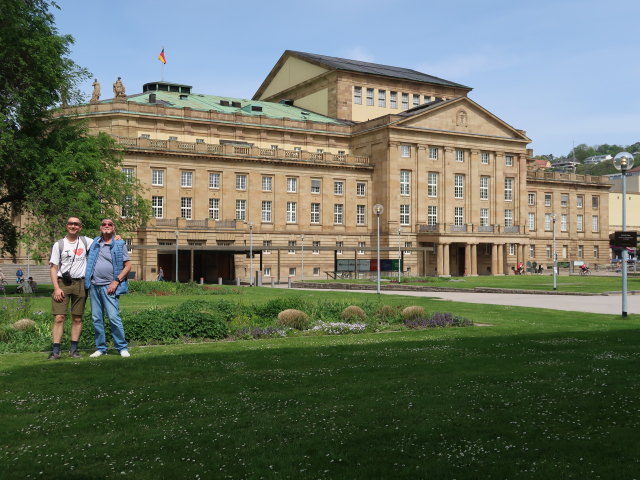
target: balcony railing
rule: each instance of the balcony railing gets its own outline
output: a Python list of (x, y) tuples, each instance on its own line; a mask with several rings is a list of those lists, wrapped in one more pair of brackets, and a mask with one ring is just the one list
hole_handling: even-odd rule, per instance
[(347, 154), (317, 153), (297, 150), (268, 149), (252, 146), (236, 145), (228, 143), (221, 145), (217, 144), (195, 143), (172, 140), (163, 140), (118, 136), (114, 136), (117, 142), (127, 149), (154, 150), (168, 152), (187, 153), (211, 155), (235, 156), (259, 159), (268, 159), (274, 161), (283, 161), (296, 160), (302, 162), (329, 164), (341, 164), (363, 166), (370, 166), (370, 157)]
[(232, 220), (221, 220), (205, 219), (191, 220), (180, 218), (176, 218), (162, 219), (154, 218), (148, 226), (153, 228), (153, 222), (155, 222), (155, 226), (161, 228), (184, 229), (211, 229), (240, 230), (244, 228), (242, 221)]
[(521, 234), (521, 226), (511, 226), (507, 227), (500, 225), (485, 225), (481, 226), (476, 224), (466, 224), (460, 225), (439, 223), (434, 225), (426, 224), (416, 224), (417, 233), (433, 233), (440, 234), (451, 233), (498, 234)]

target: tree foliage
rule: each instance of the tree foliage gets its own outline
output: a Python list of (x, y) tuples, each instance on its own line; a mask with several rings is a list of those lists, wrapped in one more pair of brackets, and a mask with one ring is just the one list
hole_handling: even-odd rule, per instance
[[(86, 129), (54, 114), (58, 106), (83, 100), (77, 86), (88, 77), (88, 72), (74, 63), (68, 56), (74, 38), (58, 33), (51, 10), (57, 6), (49, 0), (1, 0), (0, 8), (0, 253), (15, 254), (20, 235), (27, 234), (30, 241), (42, 244), (63, 233), (64, 218), (71, 214), (79, 216), (92, 228), (101, 216), (115, 216), (115, 204), (131, 197), (130, 219), (124, 220), (128, 229), (133, 230), (147, 219), (148, 205), (140, 198), (140, 184), (125, 182), (119, 167), (121, 159), (113, 141), (103, 134), (97, 137), (86, 135)], [(32, 215), (35, 219), (26, 233), (17, 231), (13, 221), (20, 214)]]

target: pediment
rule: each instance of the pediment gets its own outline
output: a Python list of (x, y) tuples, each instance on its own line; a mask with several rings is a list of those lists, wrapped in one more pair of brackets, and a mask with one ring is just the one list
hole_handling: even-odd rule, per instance
[(326, 73), (328, 69), (311, 63), (303, 59), (288, 54), (279, 61), (260, 87), (254, 98), (263, 99), (270, 97), (297, 85)]
[(467, 97), (462, 97), (457, 99), (447, 101), (410, 112), (408, 117), (395, 124), (406, 128), (411, 128), (444, 131), (454, 133), (488, 136), (530, 141), (525, 133), (511, 126)]

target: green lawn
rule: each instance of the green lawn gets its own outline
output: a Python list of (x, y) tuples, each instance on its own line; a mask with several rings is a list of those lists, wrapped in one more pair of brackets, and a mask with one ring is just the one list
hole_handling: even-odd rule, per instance
[[(134, 348), (130, 359), (115, 357), (47, 362), (42, 353), (0, 355), (0, 462), (3, 478), (289, 478), (293, 479), (490, 478), (636, 478), (640, 467), (640, 388), (640, 318), (614, 316), (447, 302), (447, 310), (491, 326), (339, 336), (301, 337), (266, 340)], [(279, 294), (367, 300), (371, 295), (354, 293), (304, 292), (255, 288), (231, 299), (258, 303)], [(394, 297), (383, 301), (424, 305), (429, 310), (437, 309), (438, 300)], [(131, 309), (140, 300), (131, 295), (123, 302)], [(170, 297), (147, 298), (146, 302), (169, 302)]]
[[(453, 277), (449, 278), (427, 277), (419, 279), (408, 277), (402, 279), (402, 285), (415, 285), (433, 287), (462, 288), (467, 289), (479, 287), (520, 289), (548, 291), (553, 291), (553, 277), (549, 275), (510, 275), (504, 276)], [(622, 289), (620, 276), (602, 276), (558, 275), (556, 279), (557, 291), (572, 292), (599, 293), (611, 291), (618, 291)], [(367, 280), (343, 279), (345, 280), (317, 280), (316, 283), (354, 283), (375, 284), (375, 282)], [(640, 277), (628, 276), (628, 290), (640, 290)], [(398, 283), (389, 281), (394, 279), (385, 279), (382, 285)]]

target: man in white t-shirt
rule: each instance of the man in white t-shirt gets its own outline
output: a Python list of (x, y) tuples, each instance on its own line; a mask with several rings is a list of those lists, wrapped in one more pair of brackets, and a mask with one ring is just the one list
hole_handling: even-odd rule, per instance
[(47, 359), (51, 360), (60, 359), (60, 346), (64, 328), (64, 324), (70, 303), (72, 320), (71, 331), (71, 341), (69, 355), (73, 358), (79, 358), (78, 343), (82, 329), (82, 320), (87, 296), (84, 284), (84, 279), (87, 262), (87, 251), (93, 242), (91, 238), (79, 235), (83, 225), (78, 217), (69, 217), (66, 224), (67, 236), (53, 244), (50, 260), (50, 274), (54, 290), (52, 298), (52, 312), (54, 316), (54, 322), (52, 336), (52, 352)]

